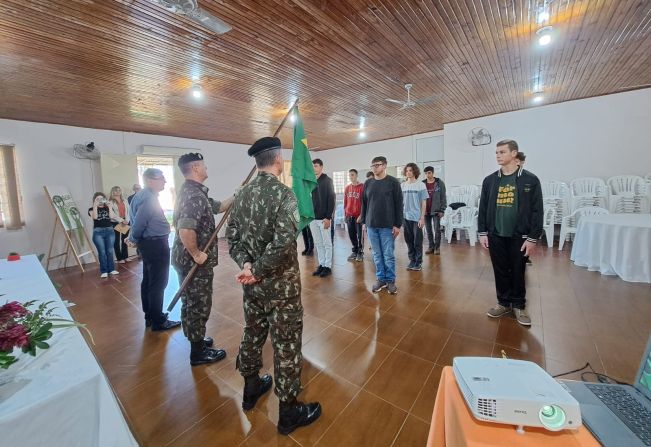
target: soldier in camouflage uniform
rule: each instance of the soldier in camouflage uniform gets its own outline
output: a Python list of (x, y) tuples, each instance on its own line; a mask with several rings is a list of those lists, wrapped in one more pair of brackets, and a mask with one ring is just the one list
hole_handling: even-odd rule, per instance
[(223, 349), (212, 349), (213, 339), (205, 336), (206, 328), (212, 305), (212, 283), (214, 274), (213, 269), (218, 264), (218, 254), (216, 240), (207, 253), (201, 251), (215, 230), (214, 215), (224, 211), (232, 202), (232, 198), (220, 203), (208, 197), (208, 188), (202, 184), (207, 177), (207, 170), (201, 153), (190, 153), (180, 157), (178, 165), (186, 179), (178, 194), (173, 220), (176, 233), (172, 251), (172, 264), (177, 272), (180, 285), (194, 264), (200, 264), (182, 296), (181, 318), (184, 334), (191, 343), (190, 362), (192, 366), (219, 361), (227, 356)]
[(248, 151), (249, 155), (255, 157), (258, 173), (257, 177), (237, 193), (226, 233), (232, 258), (242, 270), (235, 278), (243, 285), (244, 296), (243, 303), (245, 318), (245, 326), (236, 366), (245, 379), (242, 408), (246, 410), (252, 409), (259, 398), (271, 388), (272, 378), (268, 373), (259, 378), (259, 372), (262, 367), (262, 348), (270, 331), (274, 352), (275, 392), (280, 401), (278, 432), (288, 434), (297, 428), (312, 423), (321, 415), (320, 403), (301, 404), (296, 399), (300, 389), (302, 331), (303, 327), (303, 310), (300, 293), (301, 287), (296, 244), (299, 217), (296, 197), (291, 189), (281, 183), (277, 178), (282, 172), (283, 164), (280, 139), (273, 137), (266, 137), (257, 141)]

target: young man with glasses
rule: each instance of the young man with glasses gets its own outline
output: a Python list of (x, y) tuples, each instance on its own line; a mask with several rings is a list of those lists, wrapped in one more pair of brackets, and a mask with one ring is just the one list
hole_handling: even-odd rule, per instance
[(373, 258), (376, 268), (376, 275), (377, 281), (372, 288), (372, 292), (376, 293), (385, 288), (391, 294), (397, 294), (397, 289), (395, 282), (396, 276), (394, 251), (395, 245), (394, 239), (399, 235), (403, 220), (403, 195), (399, 181), (386, 173), (387, 161), (385, 157), (379, 156), (372, 160), (371, 168), (374, 176), (365, 182), (362, 198), (362, 210), (358, 222), (366, 225), (368, 237), (373, 250)]

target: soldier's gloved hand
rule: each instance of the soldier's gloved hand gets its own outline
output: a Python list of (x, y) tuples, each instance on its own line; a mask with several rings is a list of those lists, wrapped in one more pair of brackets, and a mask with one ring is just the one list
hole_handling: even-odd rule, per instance
[(199, 265), (203, 265), (207, 260), (208, 259), (208, 255), (205, 252), (199, 251), (193, 256), (194, 261)]

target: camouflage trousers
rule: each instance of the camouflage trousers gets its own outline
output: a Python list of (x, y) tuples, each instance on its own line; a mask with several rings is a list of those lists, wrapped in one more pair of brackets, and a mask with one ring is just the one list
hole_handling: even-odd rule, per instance
[[(181, 320), (184, 334), (190, 342), (197, 342), (202, 341), (205, 336), (206, 328), (206, 324), (210, 315), (212, 303), (212, 284), (214, 275), (213, 268), (198, 268), (181, 296), (182, 305), (181, 310)], [(183, 270), (177, 269), (177, 273), (179, 278), (179, 285), (184, 280), (189, 270)]]
[(260, 285), (244, 286), (244, 306), (245, 325), (236, 366), (244, 377), (258, 374), (263, 365), (262, 358), (262, 350), (269, 332), (274, 352), (274, 365), (275, 393), (281, 401), (287, 401), (296, 397), (300, 390), (300, 381), (302, 361), (302, 352), (303, 308), (301, 303), (299, 282), (299, 287), (289, 287), (293, 293), (286, 297), (287, 288), (282, 291), (275, 290), (273, 286), (264, 286)]

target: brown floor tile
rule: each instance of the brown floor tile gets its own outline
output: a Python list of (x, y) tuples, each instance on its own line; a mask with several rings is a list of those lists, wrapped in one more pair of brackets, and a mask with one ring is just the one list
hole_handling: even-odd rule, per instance
[(433, 362), (438, 358), (452, 331), (448, 329), (442, 328), (429, 324), (420, 322), (416, 322), (410, 329), (404, 337), (396, 347), (400, 350), (429, 361)]
[(435, 298), (420, 316), (419, 321), (431, 324), (436, 326), (450, 329), (454, 329), (463, 311), (463, 303), (458, 301), (442, 301)]
[[(375, 394), (385, 400), (406, 411), (410, 409), (433, 367), (433, 363), (399, 351), (394, 350), (366, 384), (364, 389)], [(399, 375), (400, 381), (395, 380)]]
[(368, 328), (362, 335), (362, 336), (373, 339), (379, 342), (387, 345), (393, 347), (397, 344), (408, 331), (414, 323), (414, 320), (409, 319), (386, 313), (384, 313), (376, 323)]
[(393, 445), (393, 447), (403, 447), (422, 446), (426, 445), (429, 433), (430, 424), (423, 421), (411, 415), (409, 415), (398, 435), (396, 440)]
[(311, 381), (300, 394), (298, 398), (304, 402), (319, 402), (322, 407), (322, 414), (320, 418), (308, 427), (302, 428), (296, 431), (291, 435), (296, 441), (302, 445), (314, 445), (317, 441), (327, 430), (344, 409), (359, 392), (360, 388), (346, 381), (335, 375), (331, 374), (326, 370)]
[(388, 313), (416, 320), (430, 304), (431, 300), (416, 298), (412, 296), (406, 296), (402, 295), (397, 297), (395, 304), (388, 311)]
[(411, 410), (411, 414), (421, 419), (429, 424), (431, 420), (436, 397), (443, 367), (435, 364), (432, 370), (416, 400)]
[(363, 333), (368, 327), (376, 323), (376, 322), (380, 317), (380, 310), (367, 306), (357, 306), (341, 318), (333, 323), (335, 326), (340, 327), (359, 334)]
[(442, 365), (452, 365), (453, 358), (457, 356), (490, 356), (493, 348), (493, 341), (489, 342), (466, 336), (457, 332), (453, 332), (439, 357), (436, 361), (437, 364)]
[(246, 447), (299, 447), (300, 445), (289, 436), (285, 436), (278, 433), (276, 424), (268, 420), (266, 420), (256, 425), (254, 432), (239, 446)]
[(316, 445), (321, 446), (371, 446), (376, 447), (391, 446), (407, 415), (405, 412), (369, 393), (362, 391), (337, 418)]
[(303, 357), (320, 368), (325, 368), (331, 365), (334, 360), (359, 336), (352, 332), (331, 325), (320, 334), (316, 336), (303, 346)]
[(542, 326), (534, 324), (529, 327), (524, 327), (511, 318), (499, 318), (499, 326), (495, 342), (528, 353), (544, 355), (543, 332)]
[(388, 356), (392, 348), (365, 337), (360, 337), (353, 342), (335, 361), (325, 372), (331, 372), (359, 386), (361, 386), (372, 376), (380, 365)]
[(531, 361), (537, 364), (542, 368), (545, 369), (545, 359), (543, 355), (538, 353), (528, 353), (503, 345), (495, 344), (491, 356), (495, 358), (503, 358), (504, 353), (506, 356), (506, 358), (518, 360), (524, 360)]

